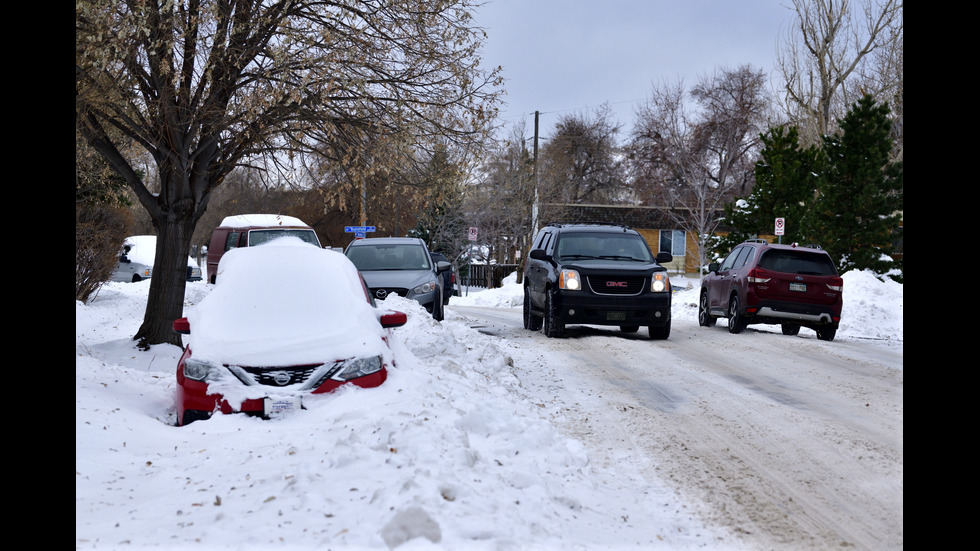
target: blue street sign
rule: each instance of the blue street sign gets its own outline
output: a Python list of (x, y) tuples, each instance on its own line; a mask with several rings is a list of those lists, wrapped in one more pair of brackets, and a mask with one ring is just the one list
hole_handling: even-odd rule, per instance
[(375, 232), (375, 226), (345, 226), (344, 233), (356, 233)]

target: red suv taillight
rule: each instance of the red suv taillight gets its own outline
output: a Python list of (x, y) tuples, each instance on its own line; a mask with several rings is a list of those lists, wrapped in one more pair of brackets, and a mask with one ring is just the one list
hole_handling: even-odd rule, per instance
[(771, 277), (763, 277), (767, 275), (765, 271), (757, 268), (753, 268), (755, 269), (750, 270), (747, 276), (747, 281), (750, 283), (765, 283), (770, 281)]
[(832, 283), (828, 283), (826, 284), (828, 288), (834, 291), (840, 292), (842, 291), (843, 281), (841, 277), (837, 277), (833, 279)]

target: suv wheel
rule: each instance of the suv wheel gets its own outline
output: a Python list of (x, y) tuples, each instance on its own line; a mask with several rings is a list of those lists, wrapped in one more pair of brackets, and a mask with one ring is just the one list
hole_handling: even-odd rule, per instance
[(662, 327), (649, 326), (648, 329), (649, 335), (651, 339), (660, 340), (664, 340), (669, 338), (671, 327), (671, 322), (672, 321), (668, 320), (667, 324)]
[(781, 331), (783, 335), (788, 335), (793, 336), (798, 335), (801, 327), (799, 324), (787, 323), (781, 323)]
[(716, 322), (716, 318), (709, 313), (708, 308), (708, 295), (707, 291), (702, 291), (699, 301), (698, 318), (699, 325), (703, 327), (713, 327)]
[(437, 296), (433, 301), (432, 306), (432, 314), (433, 318), (437, 321), (443, 321), (444, 317), (444, 306), (441, 299)]
[(531, 305), (529, 293), (526, 285), (524, 289), (523, 310), (523, 324), (525, 329), (532, 331), (537, 331), (541, 329), (543, 320), (540, 316), (534, 315), (531, 311)]
[(729, 305), (728, 318), (728, 328), (730, 333), (735, 334), (741, 333), (746, 328), (747, 324), (745, 317), (740, 314), (739, 301), (737, 295), (732, 295)]
[(559, 321), (558, 317), (557, 306), (554, 299), (554, 292), (549, 290), (546, 294), (545, 305), (544, 328), (545, 335), (550, 338), (561, 338), (564, 334), (564, 324)]
[(824, 328), (816, 329), (817, 336), (819, 340), (831, 341), (835, 338), (837, 327), (826, 327)]

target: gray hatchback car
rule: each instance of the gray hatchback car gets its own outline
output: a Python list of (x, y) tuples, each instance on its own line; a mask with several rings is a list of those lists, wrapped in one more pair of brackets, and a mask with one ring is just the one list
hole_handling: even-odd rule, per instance
[(357, 239), (348, 245), (344, 253), (359, 270), (368, 286), (371, 295), (377, 299), (383, 299), (390, 294), (395, 294), (416, 300), (432, 314), (433, 318), (440, 321), (444, 318), (443, 285), (442, 273), (451, 269), (451, 263), (442, 261), (433, 262), (424, 241), (418, 238), (398, 237)]

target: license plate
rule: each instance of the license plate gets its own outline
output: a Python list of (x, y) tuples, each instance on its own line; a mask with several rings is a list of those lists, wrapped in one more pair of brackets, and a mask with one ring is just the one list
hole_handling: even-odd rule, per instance
[(789, 286), (789, 290), (792, 291), (806, 292), (806, 284), (802, 283), (790, 283)]
[(608, 321), (624, 321), (626, 318), (626, 312), (607, 312), (606, 316)]
[(275, 417), (280, 416), (302, 409), (301, 397), (296, 396), (294, 397), (282, 397), (270, 398), (268, 397), (264, 399), (264, 414), (268, 417)]

